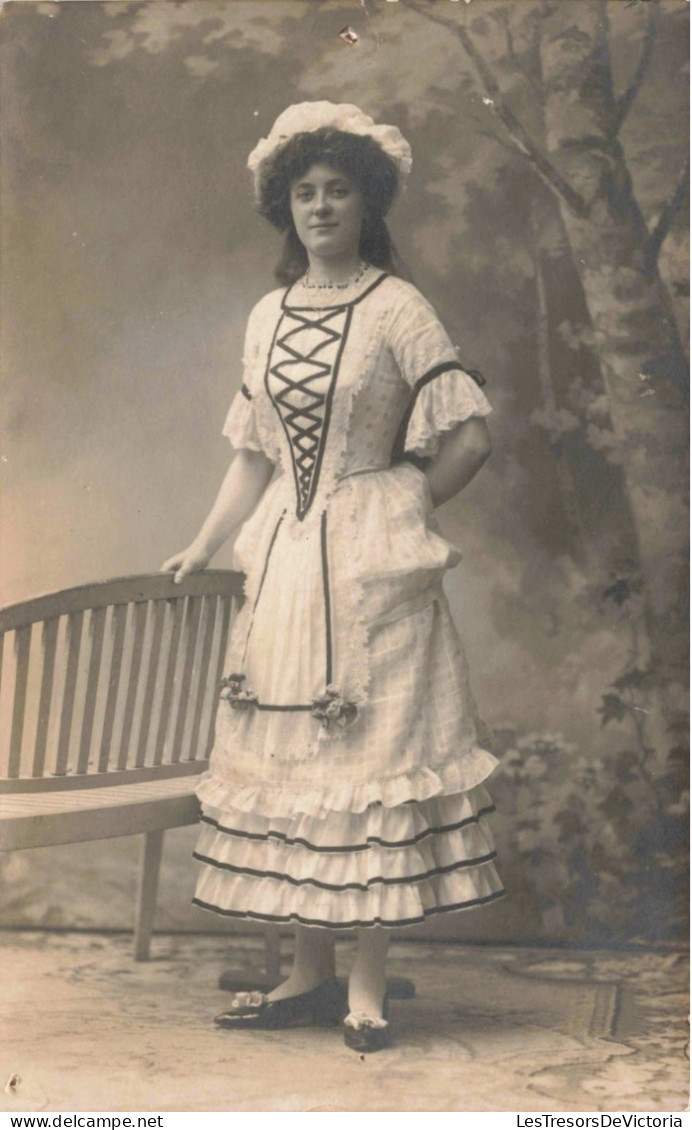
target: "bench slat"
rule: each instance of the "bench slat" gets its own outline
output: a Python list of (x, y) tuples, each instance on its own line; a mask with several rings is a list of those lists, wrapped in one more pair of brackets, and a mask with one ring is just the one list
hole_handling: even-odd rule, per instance
[(53, 619), (43, 622), (41, 639), (42, 655), (42, 671), (36, 736), (32, 769), (32, 777), (39, 778), (44, 774), (47, 740), (50, 717), (59, 620)]
[(120, 688), (120, 676), (124, 646), (127, 615), (127, 605), (122, 604), (114, 607), (111, 622), (111, 659), (109, 679), (105, 708), (98, 767), (99, 772), (104, 772), (108, 768), (115, 716)]
[(118, 759), (118, 769), (124, 769), (128, 764), (128, 757), (133, 725), (142, 656), (142, 650), (148, 605), (138, 603), (133, 607), (134, 631), (130, 667), (122, 729), (120, 748)]
[(184, 599), (180, 598), (174, 602), (173, 611), (173, 619), (168, 647), (168, 655), (162, 695), (162, 702), (153, 760), (154, 765), (162, 764), (170, 714), (170, 708), (174, 692), (174, 683), (180, 637), (183, 620), (184, 606)]
[(106, 609), (102, 608), (95, 611), (92, 615), (90, 626), (89, 665), (81, 732), (77, 769), (77, 773), (87, 773), (88, 765), (91, 744), (96, 704), (96, 695), (100, 673), (104, 634)]
[(177, 706), (177, 714), (171, 756), (171, 761), (174, 765), (180, 761), (189, 699), (189, 694), (192, 684), (195, 656), (197, 648), (198, 633), (202, 608), (202, 600), (198, 597), (188, 598), (184, 629), (184, 664), (180, 682)]
[(202, 716), (204, 705), (209, 689), (208, 683), (211, 660), (215, 626), (217, 618), (217, 598), (203, 597), (205, 608), (203, 647), (200, 661), (199, 678), (190, 737), (189, 760), (194, 760), (207, 751), (199, 749)]
[(213, 689), (206, 722), (205, 749), (205, 755), (208, 755), (213, 742), (213, 737), (217, 705), (218, 707), (221, 681), (223, 677), (226, 662), (226, 658), (228, 634), (231, 616), (235, 603), (234, 599), (221, 598), (222, 609), (221, 614), (221, 626), (219, 646), (215, 668)]
[(8, 777), (18, 777), (21, 769), (21, 754), (24, 725), (31, 639), (31, 626), (17, 629), (15, 640), (16, 666), (15, 688), (10, 741), (10, 749), (8, 773)]
[(157, 678), (166, 606), (164, 602), (157, 601), (153, 609), (153, 623), (151, 647), (149, 652), (148, 667), (142, 710), (142, 715), (135, 762), (137, 768), (142, 767), (145, 763), (148, 739), (151, 725), (151, 717)]
[(66, 669), (55, 772), (59, 775), (67, 772), (71, 729), (78, 669), (83, 621), (83, 611), (68, 615), (67, 624), (68, 656)]

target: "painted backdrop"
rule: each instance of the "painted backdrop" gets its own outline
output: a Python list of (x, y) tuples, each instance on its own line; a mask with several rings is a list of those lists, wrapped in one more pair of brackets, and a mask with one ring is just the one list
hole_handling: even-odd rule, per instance
[[(2, 577), (4, 602), (96, 578), (149, 570), (190, 541), (230, 458), (220, 427), (239, 380), (243, 324), (254, 302), (271, 287), (277, 237), (254, 212), (244, 160), (287, 104), (311, 98), (354, 102), (376, 118), (400, 125), (415, 153), (410, 188), (393, 212), (391, 230), (417, 284), (436, 306), (468, 366), (486, 375), (495, 453), (476, 480), (442, 512), (443, 526), (464, 554), (447, 587), (473, 670), (475, 695), (496, 733), (498, 834), (510, 899), (482, 915), (457, 916), (435, 926), (465, 937), (534, 937), (592, 943), (676, 938), (684, 928), (685, 780), (684, 776), (685, 552), (686, 357), (687, 41), (690, 6), (682, 0), (465, 0), (149, 0), (6, 4), (2, 17), (3, 260), (5, 397)], [(21, 855), (3, 864), (10, 884), (5, 922), (126, 925), (134, 845), (113, 843)], [(164, 878), (161, 924), (213, 927), (216, 921), (187, 909), (194, 873), (187, 830), (172, 837)]]

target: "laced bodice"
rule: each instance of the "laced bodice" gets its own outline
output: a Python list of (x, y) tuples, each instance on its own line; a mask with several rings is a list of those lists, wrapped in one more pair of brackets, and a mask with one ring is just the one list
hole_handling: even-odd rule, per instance
[[(370, 267), (358, 282), (345, 289), (313, 289), (297, 283), (286, 291), (273, 291), (254, 308), (247, 333), (243, 396), (235, 401), (225, 429), (235, 446), (248, 446), (263, 451), (282, 467), (293, 487), (292, 511), (299, 523), (322, 511), (339, 480), (356, 472), (387, 468), (407, 450), (430, 456), (442, 431), (470, 415), (490, 412), (490, 407), (477, 383), (462, 370), (456, 350), (431, 307), (411, 285)], [(407, 441), (405, 431), (418, 437), (413, 445)]]

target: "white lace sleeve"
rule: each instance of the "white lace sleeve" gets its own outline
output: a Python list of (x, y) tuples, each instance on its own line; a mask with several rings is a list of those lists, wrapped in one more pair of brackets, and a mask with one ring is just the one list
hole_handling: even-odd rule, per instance
[(246, 449), (257, 451), (263, 450), (257, 430), (251, 396), (244, 386), (234, 397), (224, 423), (223, 434), (228, 437), (235, 450)]
[(406, 298), (401, 304), (392, 322), (390, 333), (390, 343), (393, 355), (402, 377), (414, 391), (435, 371), (451, 364), (458, 364), (457, 352), (434, 309), (418, 291), (410, 287)]
[(419, 389), (408, 425), (404, 450), (423, 457), (433, 457), (437, 454), (441, 436), (456, 425), (473, 416), (487, 416), (492, 410), (490, 403), (474, 378), (459, 367), (447, 370), (433, 377)]
[(457, 424), (473, 416), (486, 416), (493, 409), (478, 384), (484, 383), (479, 374), (478, 380), (463, 369), (457, 350), (433, 308), (419, 292), (410, 286), (407, 299), (402, 304), (393, 321), (391, 331), (391, 349), (402, 377), (413, 390), (409, 412), (402, 426), (402, 436), (406, 436), (401, 451), (424, 457), (434, 457), (437, 453), (441, 436)]
[(229, 438), (232, 445), (236, 450), (245, 449), (256, 451), (263, 451), (257, 428), (253, 403), (254, 372), (258, 351), (253, 324), (254, 319), (251, 313), (246, 330), (243, 357), (243, 383), (232, 402), (223, 427), (223, 434)]

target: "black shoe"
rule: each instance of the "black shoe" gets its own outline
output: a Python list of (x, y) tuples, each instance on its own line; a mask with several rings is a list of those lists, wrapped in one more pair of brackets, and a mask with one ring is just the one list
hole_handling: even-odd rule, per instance
[[(347, 1047), (355, 1051), (363, 1053), (370, 1053), (383, 1049), (391, 1044), (391, 1034), (388, 1021), (376, 1020), (366, 1017), (358, 1017), (357, 1025), (344, 1023), (344, 1042)], [(350, 1013), (347, 1020), (354, 1015)]]
[(363, 1053), (375, 1052), (389, 1046), (391, 1042), (391, 1032), (388, 1021), (389, 1011), (389, 1000), (385, 998), (382, 1018), (372, 1018), (360, 1012), (349, 1012), (344, 1021), (344, 1044), (353, 1050)]
[(305, 993), (273, 1001), (267, 1000), (262, 993), (241, 994), (249, 999), (241, 1004), (239, 994), (237, 1006), (216, 1016), (214, 1022), (220, 1027), (231, 1029), (280, 1029), (310, 1025), (328, 1027), (338, 1024), (347, 1013), (347, 999), (343, 988), (334, 976)]

